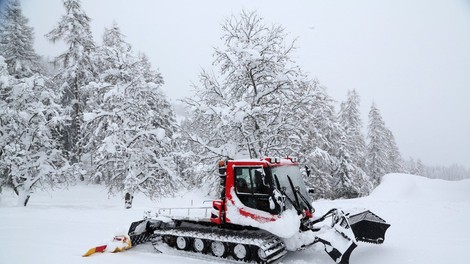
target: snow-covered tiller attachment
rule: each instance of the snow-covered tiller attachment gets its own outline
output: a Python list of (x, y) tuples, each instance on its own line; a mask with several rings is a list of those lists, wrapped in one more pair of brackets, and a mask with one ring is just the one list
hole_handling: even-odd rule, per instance
[(297, 162), (293, 159), (266, 158), (259, 160), (229, 160), (218, 163), (221, 182), (221, 196), (212, 202), (212, 207), (204, 208), (207, 215), (192, 215), (189, 208), (184, 209), (188, 214), (183, 217), (175, 215), (166, 215), (161, 212), (176, 212), (172, 209), (160, 211), (153, 216), (149, 212), (143, 220), (132, 223), (128, 233), (133, 246), (150, 241), (159, 252), (169, 247), (180, 250), (249, 262), (254, 261), (258, 263), (275, 263), (280, 261), (288, 251), (300, 250), (314, 244), (322, 243), (327, 253), (336, 263), (348, 264), (351, 253), (357, 246), (357, 241), (380, 244), (384, 242), (386, 229), (391, 226), (384, 220), (368, 210), (353, 214), (348, 214), (339, 209), (332, 209), (320, 217), (313, 217), (314, 211)]

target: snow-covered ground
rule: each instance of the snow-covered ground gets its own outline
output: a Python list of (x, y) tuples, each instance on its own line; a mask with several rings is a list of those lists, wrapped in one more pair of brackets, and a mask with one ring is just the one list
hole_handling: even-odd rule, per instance
[[(142, 219), (143, 211), (165, 206), (189, 206), (192, 199), (194, 204), (199, 204), (208, 197), (201, 197), (200, 192), (185, 193), (183, 197), (152, 202), (141, 196), (136, 196), (133, 209), (127, 210), (123, 208), (123, 201), (118, 197), (108, 198), (105, 188), (97, 186), (75, 186), (68, 189), (49, 192), (36, 192), (32, 197), (27, 208), (16, 207), (16, 199), (8, 191), (0, 195), (0, 263), (65, 263), (69, 264), (84, 263), (126, 264), (173, 263), (213, 263), (214, 259), (202, 256), (194, 256), (173, 251), (169, 254), (156, 254), (151, 245), (140, 245), (126, 252), (98, 254), (85, 258), (80, 256), (90, 247), (105, 244), (116, 234), (126, 233), (131, 222)], [(332, 207), (349, 208), (367, 208), (388, 221), (392, 226), (387, 232), (384, 245), (375, 245), (360, 243), (350, 258), (352, 264), (371, 264), (424, 263), (428, 264), (455, 263), (468, 263), (468, 253), (470, 249), (470, 180), (451, 182), (401, 174), (391, 174), (384, 177), (383, 183), (368, 197), (358, 199), (314, 202), (314, 206), (319, 214)], [(288, 253), (283, 263), (296, 263), (323, 264), (334, 263), (319, 245), (302, 251)]]

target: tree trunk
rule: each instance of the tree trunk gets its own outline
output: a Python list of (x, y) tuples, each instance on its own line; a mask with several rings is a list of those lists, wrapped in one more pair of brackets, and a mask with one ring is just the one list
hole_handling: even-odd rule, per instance
[(32, 195), (32, 191), (33, 185), (37, 182), (37, 178), (34, 180), (28, 179), (24, 181), (21, 185), (15, 185), (13, 186), (15, 191), (18, 196), (18, 200), (17, 205), (20, 206), (27, 206), (27, 205), (29, 201), (31, 193)]
[(133, 196), (130, 192), (126, 192), (125, 197), (125, 208), (128, 209), (132, 208)]
[(25, 200), (24, 201), (23, 205), (26, 207), (28, 202), (30, 198), (30, 195), (27, 195)]
[(30, 194), (26, 191), (24, 192), (20, 192), (19, 196), (18, 197), (18, 206), (22, 206), (26, 207), (28, 203), (30, 198)]

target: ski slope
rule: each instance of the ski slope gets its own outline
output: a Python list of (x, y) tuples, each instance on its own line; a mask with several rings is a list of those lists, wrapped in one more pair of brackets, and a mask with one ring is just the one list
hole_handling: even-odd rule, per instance
[[(91, 247), (107, 243), (115, 234), (126, 233), (131, 222), (142, 219), (143, 211), (158, 207), (179, 206), (188, 206), (192, 203), (199, 204), (210, 197), (202, 197), (198, 191), (189, 192), (176, 198), (152, 202), (142, 196), (135, 196), (133, 209), (126, 210), (120, 197), (108, 197), (106, 190), (100, 186), (75, 186), (65, 190), (58, 190), (49, 192), (37, 191), (32, 197), (27, 208), (17, 207), (15, 197), (8, 190), (0, 195), (0, 263), (34, 263), (38, 264), (65, 263), (69, 264), (86, 263), (119, 264), (182, 263), (233, 263), (233, 262), (171, 250), (165, 254), (156, 254), (151, 245), (141, 245), (121, 253), (99, 253), (86, 258), (80, 256)], [(325, 200), (317, 201), (313, 204), (319, 214), (333, 207), (339, 207), (344, 209), (367, 208), (386, 220), (392, 225), (387, 232), (384, 245), (376, 245), (361, 243), (351, 256), (350, 264), (370, 264), (423, 263), (430, 264), (453, 263), (467, 263), (468, 259), (467, 253), (470, 249), (470, 180), (452, 182), (440, 180), (433, 180), (417, 176), (401, 174), (388, 174), (370, 196), (357, 199), (329, 201)], [(289, 252), (282, 263), (294, 263), (325, 264), (334, 263), (318, 244), (301, 252)]]

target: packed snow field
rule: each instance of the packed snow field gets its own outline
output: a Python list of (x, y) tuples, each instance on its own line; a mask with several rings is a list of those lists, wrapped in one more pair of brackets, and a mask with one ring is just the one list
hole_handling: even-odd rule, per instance
[[(15, 198), (8, 190), (0, 195), (0, 263), (66, 263), (70, 264), (83, 263), (129, 264), (168, 263), (214, 263), (214, 258), (179, 252), (172, 250), (164, 254), (156, 254), (151, 245), (141, 245), (121, 253), (99, 253), (86, 258), (80, 256), (90, 247), (106, 244), (115, 234), (126, 233), (131, 222), (142, 219), (143, 212), (157, 207), (180, 206), (189, 206), (192, 199), (194, 204), (200, 204), (211, 197), (203, 197), (200, 191), (187, 192), (176, 198), (153, 202), (142, 196), (135, 196), (133, 209), (125, 210), (121, 197), (108, 197), (105, 187), (86, 185), (71, 187), (67, 190), (34, 193), (27, 208), (17, 207)], [(388, 174), (370, 196), (357, 199), (328, 201), (324, 200), (312, 203), (319, 214), (333, 207), (348, 209), (367, 208), (388, 221), (391, 225), (383, 245), (375, 245), (360, 243), (351, 256), (350, 264), (369, 264), (424, 263), (428, 264), (455, 263), (469, 263), (467, 254), (470, 247), (470, 180), (452, 182), (402, 174)], [(323, 264), (334, 263), (318, 244), (300, 252), (289, 252), (282, 263), (312, 263)], [(219, 263), (231, 262), (215, 259)]]

